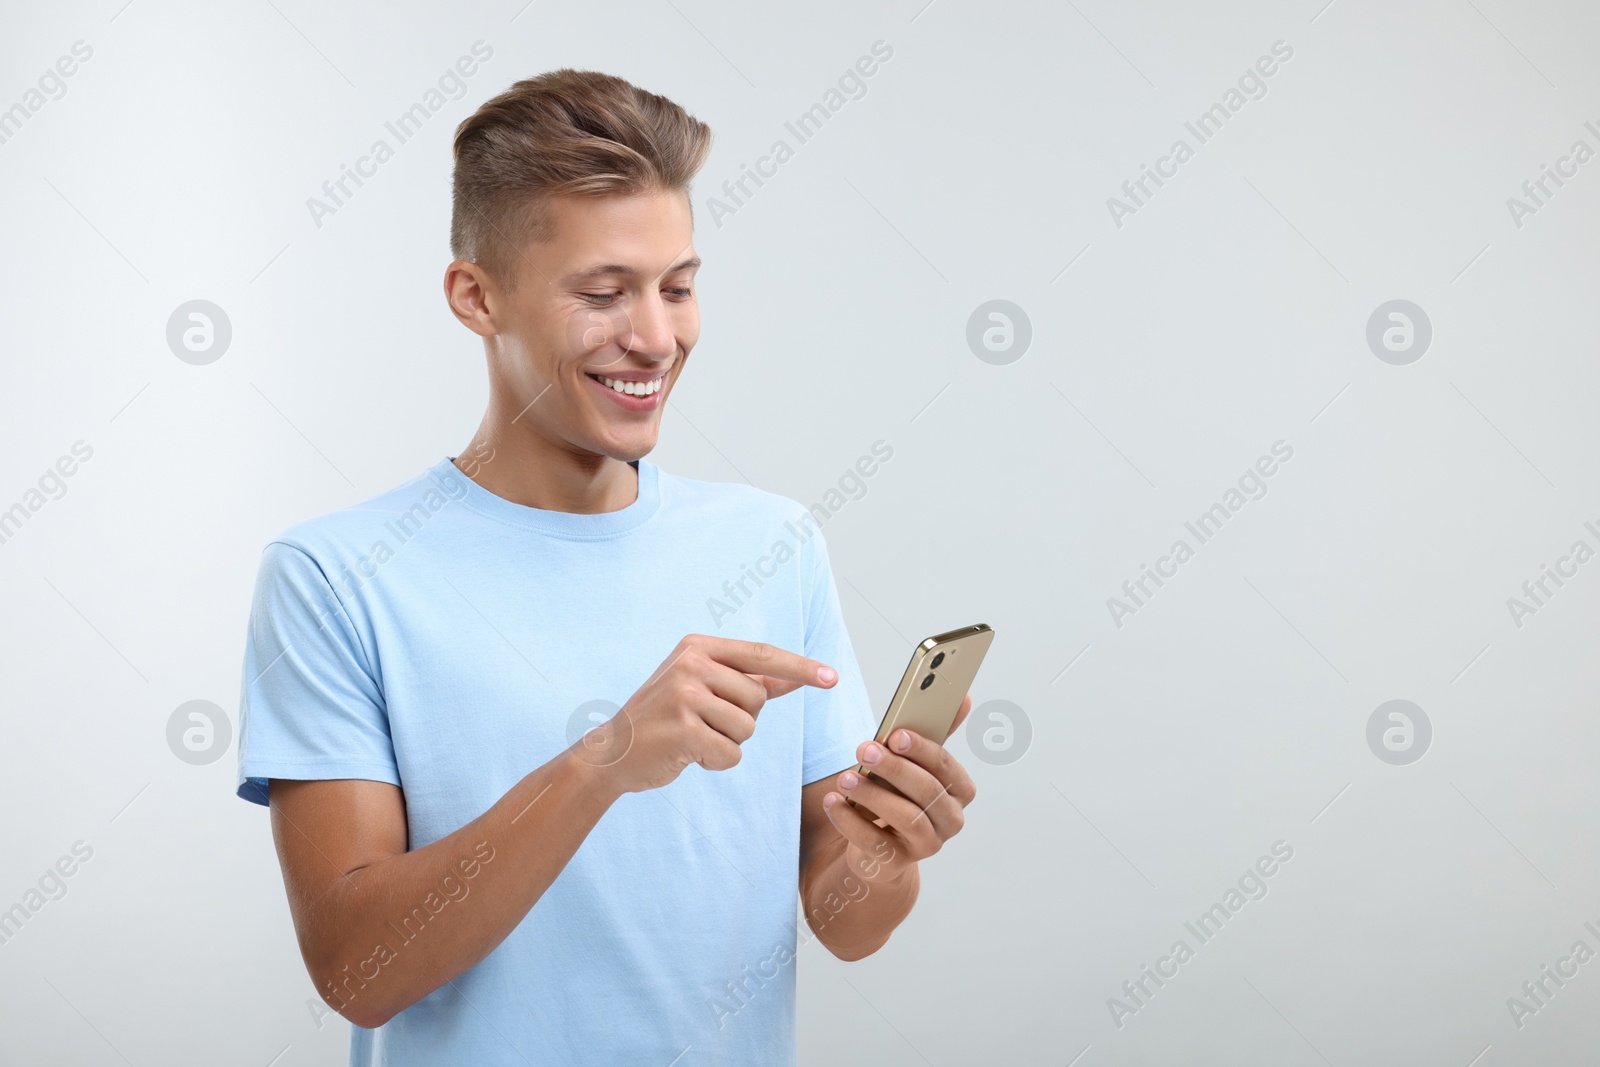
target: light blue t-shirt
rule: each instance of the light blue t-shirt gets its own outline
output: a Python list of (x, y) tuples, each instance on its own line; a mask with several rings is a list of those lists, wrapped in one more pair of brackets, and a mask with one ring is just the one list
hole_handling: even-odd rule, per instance
[[(416, 478), (369, 501), (294, 525), (266, 546), (255, 587), (243, 671), (237, 795), (264, 805), (269, 779), (375, 779), (403, 787), (412, 850), (434, 842), (478, 817), (520, 780), (626, 701), (690, 632), (764, 641), (831, 664), (841, 676), (833, 689), (805, 687), (767, 702), (735, 768), (711, 772), (692, 763), (667, 787), (620, 797), (516, 929), (480, 963), (375, 1029), (352, 1028), (352, 1065), (568, 1067), (581, 1064), (792, 1065), (801, 786), (852, 765), (856, 746), (873, 735), (875, 719), (846, 631), (824, 540), (811, 513), (791, 499), (750, 487), (681, 478), (640, 459), (637, 499), (617, 512), (581, 514), (534, 509), (497, 497), (443, 459)], [(482, 875), (502, 841), (463, 855), (460, 873), (392, 929), (395, 954), (447, 908), (471, 905), (472, 875)], [(349, 1002), (392, 956), (376, 954), (346, 974), (336, 993)]]

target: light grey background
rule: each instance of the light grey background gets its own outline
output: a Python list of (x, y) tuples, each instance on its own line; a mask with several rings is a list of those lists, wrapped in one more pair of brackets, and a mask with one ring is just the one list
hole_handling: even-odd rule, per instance
[[(1600, 160), (1592, 160), (1519, 226), (1506, 202), (1580, 140), (1600, 150), (1600, 9), (1576, 0), (932, 4), (532, 3), (108, 2), (8, 10), (0, 40), (0, 107), (11, 107), (78, 40), (94, 54), (0, 149), (5, 346), (0, 509), (11, 507), (80, 439), (94, 454), (0, 549), (5, 656), (0, 909), (20, 901), (78, 840), (94, 853), (0, 950), (0, 1030), (7, 1064), (343, 1064), (348, 1024), (314, 1020), (264, 811), (233, 798), (234, 754), (194, 767), (168, 749), (168, 718), (188, 700), (212, 700), (236, 723), (245, 616), (260, 547), (286, 524), (378, 493), (466, 444), (487, 396), (480, 346), (443, 304), (453, 126), (512, 80), (558, 66), (597, 67), (672, 97), (715, 128), (716, 148), (695, 189), (703, 336), (666, 412), (656, 462), (686, 476), (749, 482), (811, 503), (880, 438), (895, 454), (826, 528), (854, 642), (876, 702), (886, 699), (914, 640), (981, 619), (999, 633), (974, 695), (1022, 707), (1034, 734), (1021, 760), (990, 766), (953, 738), (981, 788), (964, 833), (927, 864), (920, 904), (883, 951), (850, 965), (806, 944), (798, 973), (802, 1062), (1082, 1064), (1559, 1064), (1587, 1062), (1600, 1035), (1600, 962), (1589, 962), (1519, 1027), (1506, 1002), (1600, 923), (1595, 637), (1600, 616), (1600, 561), (1589, 561), (1518, 627), (1506, 602), (1600, 523), (1595, 356)], [(306, 205), (480, 39), (494, 56), (320, 228)], [(1121, 627), (1106, 605), (1279, 440), (1294, 456)], [(881, 39), (893, 57), (734, 214), (714, 224), (709, 201)], [(179, 361), (166, 344), (168, 316), (194, 298), (215, 302), (231, 320), (232, 345), (208, 366)], [(1367, 747), (1368, 717), (1392, 698), (1416, 702), (1434, 730), (1423, 759), (1392, 766)], [(1367, 347), (1368, 316), (1395, 298), (1424, 308), (1434, 335), (1421, 360), (1392, 366)], [(994, 298), (1024, 309), (1033, 339), (1021, 360), (994, 366), (967, 347), (968, 316)], [(1184, 129), (1279, 40), (1294, 53), (1206, 145)], [(1185, 930), (1279, 840), (1294, 854), (1207, 945)], [(1182, 136), (1196, 155), (1118, 227), (1106, 202)], [(1182, 937), (1196, 955), (1118, 1027), (1107, 1002)]]

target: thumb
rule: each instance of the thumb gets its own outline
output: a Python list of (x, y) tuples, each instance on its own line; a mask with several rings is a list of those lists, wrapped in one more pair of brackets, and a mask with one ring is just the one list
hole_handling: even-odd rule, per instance
[(779, 679), (764, 675), (753, 676), (764, 685), (768, 699), (782, 696), (802, 687), (804, 683), (799, 683), (784, 679)]
[(969, 691), (965, 696), (956, 716), (946, 736), (946, 740), (955, 733), (967, 717), (973, 706), (972, 696)]

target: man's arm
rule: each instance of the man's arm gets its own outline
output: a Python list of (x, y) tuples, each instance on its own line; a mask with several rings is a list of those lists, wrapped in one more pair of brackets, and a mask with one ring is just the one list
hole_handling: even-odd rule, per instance
[(301, 952), (320, 995), (344, 1017), (365, 1028), (375, 1027), (476, 964), (504, 940), (556, 879), (599, 820), (621, 795), (669, 785), (691, 762), (713, 771), (736, 766), (765, 701), (807, 685), (830, 688), (839, 677), (832, 667), (767, 644), (691, 634), (609, 721), (522, 779), (482, 815), (446, 837), (410, 852), (403, 794), (398, 786), (368, 780), (269, 780), (273, 830)]
[(375, 1027), (477, 963), (504, 940), (545, 892), (619, 794), (611, 777), (582, 761), (571, 749), (527, 775), (481, 816), (446, 837), (410, 852), (402, 790), (388, 783), (362, 780), (270, 780), (273, 831), (303, 959), (322, 998), (358, 1027)]
[[(836, 957), (849, 961), (859, 960), (881, 948), (914, 906), (920, 887), (919, 861), (937, 852), (963, 826), (963, 809), (975, 798), (976, 789), (965, 769), (942, 745), (910, 733), (911, 747), (898, 751), (884, 751), (872, 740), (859, 745), (856, 755), (905, 795), (901, 796), (848, 770), (802, 786), (800, 896), (810, 929)], [(881, 828), (843, 800), (845, 793), (858, 798), (886, 823)], [(967, 694), (945, 739), (956, 731), (971, 710), (972, 698)], [(875, 766), (868, 757), (875, 748), (880, 754)], [(907, 731), (895, 730), (893, 740)], [(831, 795), (837, 803), (824, 804)]]

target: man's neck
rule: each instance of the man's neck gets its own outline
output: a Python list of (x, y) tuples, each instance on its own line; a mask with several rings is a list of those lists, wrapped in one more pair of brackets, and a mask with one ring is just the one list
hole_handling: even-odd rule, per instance
[(491, 409), (466, 448), (456, 458), (455, 465), (486, 490), (514, 503), (543, 510), (590, 514), (623, 510), (638, 497), (638, 474), (626, 461), (592, 453), (578, 452), (545, 438), (523, 420), (500, 420)]

